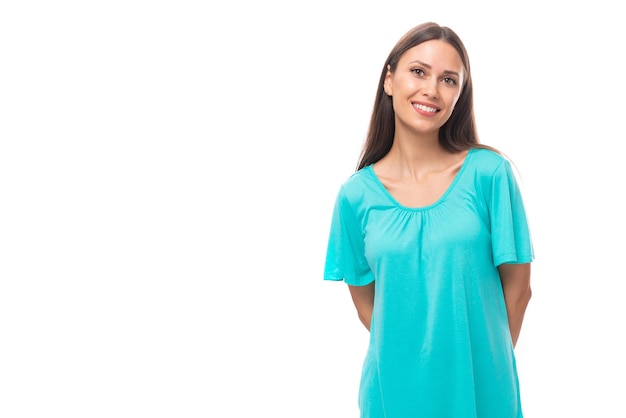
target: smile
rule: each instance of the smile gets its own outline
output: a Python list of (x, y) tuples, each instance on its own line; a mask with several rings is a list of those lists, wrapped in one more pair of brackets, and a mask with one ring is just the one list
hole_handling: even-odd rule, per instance
[(412, 104), (416, 109), (431, 113), (435, 113), (439, 111), (439, 109), (421, 104), (417, 103), (414, 103)]

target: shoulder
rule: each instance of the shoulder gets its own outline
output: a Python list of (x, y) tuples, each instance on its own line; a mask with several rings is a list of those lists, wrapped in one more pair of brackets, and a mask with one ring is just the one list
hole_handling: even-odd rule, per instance
[(506, 156), (493, 150), (484, 148), (472, 148), (471, 155), (471, 165), (478, 174), (489, 177), (493, 176), (497, 172), (501, 170), (508, 171), (510, 170), (511, 166), (510, 162)]
[(519, 173), (511, 160), (506, 155), (487, 149), (482, 149), (474, 148), (472, 158), (473, 180), (478, 191), (482, 193), (486, 198), (491, 199), (496, 194), (504, 196), (509, 196), (514, 193), (519, 189)]
[(472, 158), (484, 166), (491, 167), (496, 167), (506, 161), (508, 161), (505, 155), (490, 149), (484, 148), (472, 148)]
[(337, 198), (339, 205), (347, 205), (357, 212), (362, 209), (366, 209), (377, 202), (382, 198), (382, 194), (376, 178), (370, 165), (363, 168), (353, 173), (341, 184)]
[(367, 166), (353, 173), (342, 183), (341, 188), (342, 192), (349, 195), (361, 193), (375, 182), (371, 166)]

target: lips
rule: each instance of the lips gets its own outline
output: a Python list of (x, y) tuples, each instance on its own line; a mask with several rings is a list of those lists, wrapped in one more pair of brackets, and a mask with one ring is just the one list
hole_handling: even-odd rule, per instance
[(412, 103), (413, 107), (424, 112), (433, 113), (440, 111), (440, 109), (426, 105), (419, 103)]

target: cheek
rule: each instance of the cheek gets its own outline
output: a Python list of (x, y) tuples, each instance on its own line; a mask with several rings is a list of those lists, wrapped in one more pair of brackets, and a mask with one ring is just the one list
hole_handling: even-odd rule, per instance
[(460, 93), (456, 94), (451, 98), (451, 109), (454, 109), (456, 106), (460, 97)]
[(395, 93), (412, 94), (420, 87), (419, 80), (412, 77), (398, 76), (394, 78), (393, 87)]

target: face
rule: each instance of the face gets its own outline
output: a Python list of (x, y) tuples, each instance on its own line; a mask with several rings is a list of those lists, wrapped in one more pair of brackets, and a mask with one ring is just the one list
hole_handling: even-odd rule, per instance
[(456, 49), (446, 42), (439, 40), (430, 40), (422, 43), (406, 51), (401, 57), (394, 73), (388, 71), (384, 83), (385, 92), (391, 96), (396, 119), (396, 130), (406, 129), (422, 134), (438, 132), (439, 128), (449, 119), (460, 95), (464, 74), (463, 63)]

